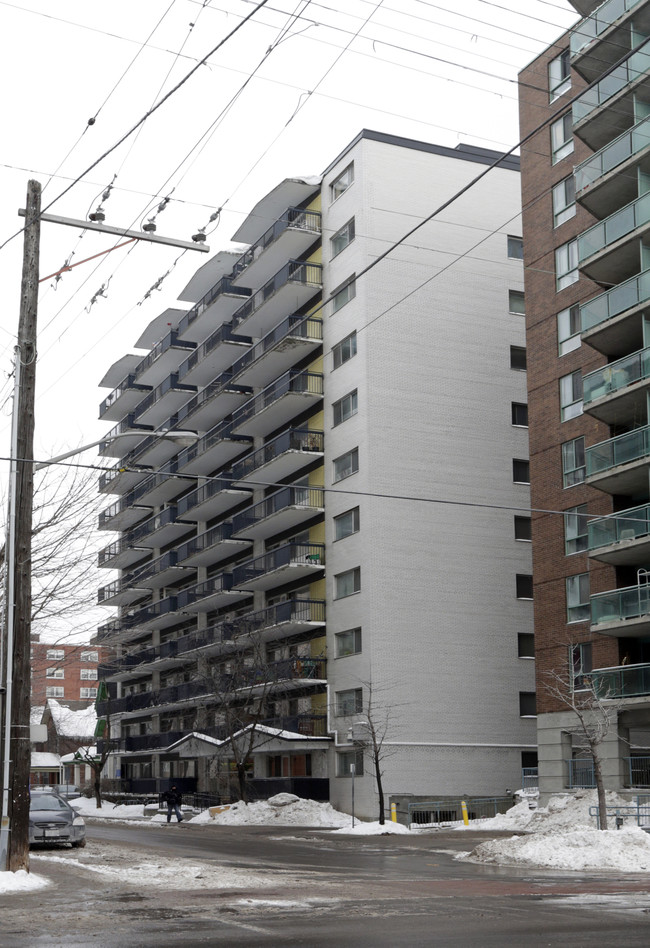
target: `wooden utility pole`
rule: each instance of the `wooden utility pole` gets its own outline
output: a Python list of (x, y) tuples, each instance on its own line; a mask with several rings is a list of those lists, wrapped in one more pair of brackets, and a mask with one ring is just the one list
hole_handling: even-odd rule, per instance
[(7, 867), (10, 871), (29, 870), (29, 783), (31, 758), (30, 735), (30, 643), (31, 621), (31, 544), (32, 532), (34, 419), (40, 230), (41, 184), (34, 180), (28, 182), (18, 337), (16, 353), (20, 363), (20, 384), (18, 388), (17, 428), (15, 442), (18, 454), (11, 460), (16, 464), (15, 529), (10, 539), (12, 549), (7, 550), (7, 556), (14, 556), (13, 595), (6, 596), (8, 604), (13, 601), (13, 617), (7, 615), (7, 623), (13, 621), (13, 654), (7, 654), (7, 677), (12, 676), (11, 699), (6, 710), (10, 717), (9, 827), (9, 841)]

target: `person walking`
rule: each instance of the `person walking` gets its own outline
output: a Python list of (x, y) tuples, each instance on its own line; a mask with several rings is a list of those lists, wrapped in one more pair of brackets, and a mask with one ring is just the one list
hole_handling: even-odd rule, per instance
[(172, 811), (174, 811), (176, 815), (178, 823), (182, 822), (183, 818), (181, 814), (180, 805), (182, 801), (182, 795), (177, 789), (175, 784), (162, 795), (163, 800), (167, 806), (167, 823), (171, 822)]

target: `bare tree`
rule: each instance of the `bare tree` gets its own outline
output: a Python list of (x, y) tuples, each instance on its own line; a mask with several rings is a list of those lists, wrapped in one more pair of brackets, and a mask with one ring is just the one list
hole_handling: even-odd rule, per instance
[(608, 689), (597, 686), (589, 675), (583, 676), (580, 690), (575, 690), (572, 670), (567, 662), (564, 670), (548, 672), (544, 688), (545, 692), (573, 713), (576, 719), (576, 731), (593, 759), (593, 764), (599, 811), (599, 829), (604, 830), (608, 828), (605, 791), (602, 772), (601, 746), (612, 729), (617, 726), (620, 703), (609, 697)]
[(363, 682), (363, 689), (365, 697), (362, 709), (358, 715), (359, 720), (355, 721), (350, 729), (350, 735), (354, 744), (362, 749), (365, 758), (371, 763), (378, 797), (378, 820), (381, 826), (385, 823), (385, 801), (383, 785), (383, 761), (397, 750), (386, 741), (391, 721), (392, 706), (380, 703), (376, 697), (376, 690), (371, 682)]

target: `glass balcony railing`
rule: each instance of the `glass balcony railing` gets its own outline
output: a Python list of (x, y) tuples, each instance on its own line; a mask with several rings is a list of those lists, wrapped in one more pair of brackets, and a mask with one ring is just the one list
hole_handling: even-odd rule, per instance
[(595, 669), (590, 674), (591, 683), (594, 691), (598, 697), (605, 699), (618, 699), (650, 695), (650, 664), (636, 664)]
[(642, 226), (650, 222), (650, 191), (582, 233), (578, 238), (578, 257), (580, 266), (591, 256)]
[(583, 404), (586, 408), (589, 403), (604, 396), (624, 389), (634, 383), (650, 377), (650, 347), (631, 354), (615, 362), (600, 368), (584, 376), (583, 381)]
[(592, 185), (601, 177), (631, 157), (640, 153), (650, 145), (650, 115), (641, 121), (608, 144), (594, 155), (574, 168), (576, 194), (579, 196), (581, 191)]
[(637, 306), (650, 302), (650, 270), (645, 270), (635, 276), (586, 302), (580, 306), (581, 331), (585, 332), (622, 313)]
[(576, 125), (593, 111), (639, 77), (647, 73), (650, 68), (650, 48), (645, 43), (643, 48), (634, 53), (623, 63), (618, 66), (602, 79), (589, 88), (582, 96), (572, 104), (573, 124)]
[(650, 453), (650, 426), (630, 431), (616, 437), (587, 448), (585, 454), (587, 476), (598, 474), (630, 462), (648, 457)]
[(266, 248), (276, 240), (289, 228), (314, 234), (314, 240), (321, 233), (321, 212), (307, 210), (295, 207), (289, 207), (281, 216), (235, 263), (232, 273), (231, 278), (235, 278), (253, 262), (257, 259)]
[(604, 32), (618, 19), (638, 5), (643, 0), (608, 0), (598, 7), (591, 15), (584, 18), (573, 28), (570, 45), (571, 55), (575, 56), (590, 43)]
[[(287, 452), (292, 451), (322, 453), (324, 449), (324, 432), (306, 429), (289, 429), (233, 465), (233, 479), (239, 480), (251, 475), (253, 472)], [(308, 457), (304, 463), (308, 463)]]
[(618, 512), (614, 515), (590, 520), (588, 524), (588, 550), (591, 551), (623, 541), (650, 536), (650, 505), (645, 505)]
[(592, 625), (603, 623), (610, 624), (617, 621), (634, 618), (638, 618), (650, 615), (650, 586), (643, 584), (638, 584), (630, 587), (621, 588), (602, 593), (596, 594), (590, 597), (591, 621)]

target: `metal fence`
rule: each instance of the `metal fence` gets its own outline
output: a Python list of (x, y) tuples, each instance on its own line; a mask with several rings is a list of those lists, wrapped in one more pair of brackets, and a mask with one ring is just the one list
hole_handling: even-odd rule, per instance
[(539, 784), (538, 767), (532, 768), (522, 768), (522, 778), (521, 783), (522, 789), (529, 790), (537, 789)]
[[(635, 825), (650, 830), (650, 795), (646, 794), (636, 796), (635, 802), (627, 806), (606, 806), (606, 813), (609, 821), (615, 823), (617, 829), (627, 825)], [(598, 826), (600, 810), (598, 806), (593, 806), (589, 808), (589, 815), (594, 818), (597, 827)]]
[[(409, 828), (414, 828), (458, 822), (463, 819), (462, 807), (463, 799), (452, 799), (408, 804), (408, 822)], [(513, 806), (514, 801), (512, 796), (491, 798), (469, 798), (465, 800), (469, 820), (473, 821), (491, 818), (500, 813), (504, 813)]]

